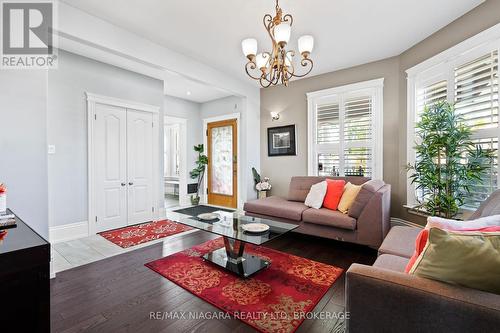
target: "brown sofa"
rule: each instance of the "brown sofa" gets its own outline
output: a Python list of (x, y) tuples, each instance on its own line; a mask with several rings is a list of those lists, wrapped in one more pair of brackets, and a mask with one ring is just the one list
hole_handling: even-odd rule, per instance
[[(403, 273), (415, 247), (415, 240), (421, 229), (397, 226), (392, 228), (379, 249), (379, 255), (373, 266), (354, 264), (348, 270), (346, 276), (346, 309), (350, 317), (347, 324), (350, 332), (491, 332), (498, 331), (500, 327), (500, 295), (441, 282)], [(500, 190), (496, 190), (470, 218), (476, 218), (500, 214)]]
[(352, 176), (348, 177), (327, 177), (332, 179), (343, 179), (347, 182), (363, 186), (348, 214), (323, 208), (317, 209), (307, 207), (304, 202), (312, 185), (324, 181), (326, 177), (302, 176), (304, 177), (293, 177), (290, 183), (288, 197), (284, 198), (276, 196), (245, 202), (244, 209), (246, 215), (293, 223), (299, 225), (295, 232), (366, 245), (378, 248), (386, 235), (390, 228), (390, 186), (379, 180), (370, 180), (369, 178)]

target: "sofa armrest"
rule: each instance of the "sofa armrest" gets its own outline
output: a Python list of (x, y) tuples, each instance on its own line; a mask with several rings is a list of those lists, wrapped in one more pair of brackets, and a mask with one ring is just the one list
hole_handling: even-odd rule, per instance
[(500, 295), (448, 284), (407, 274), (365, 265), (353, 264), (346, 273), (346, 310), (349, 314), (348, 326), (349, 332), (438, 332), (442, 331), (457, 332), (490, 332), (500, 328)]
[(378, 248), (382, 243), (390, 228), (390, 215), (391, 193), (391, 184), (386, 184), (379, 189), (371, 198), (363, 209), (357, 220), (358, 240), (361, 243)]

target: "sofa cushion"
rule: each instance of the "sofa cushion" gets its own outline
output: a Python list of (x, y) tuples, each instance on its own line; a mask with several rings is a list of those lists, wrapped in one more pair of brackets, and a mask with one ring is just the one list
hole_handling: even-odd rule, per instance
[(333, 210), (337, 210), (338, 205), (342, 196), (345, 184), (345, 180), (335, 180), (327, 179), (327, 189), (325, 197), (324, 195), (323, 207)]
[(465, 232), (449, 231), (436, 228), (430, 228), (427, 245), (410, 271), (410, 274), (477, 289), (500, 294), (500, 232), (479, 232), (475, 231)]
[(351, 230), (355, 230), (356, 226), (356, 220), (343, 213), (325, 208), (319, 209), (308, 209), (302, 213), (302, 219), (304, 222), (322, 225), (341, 228)]
[(341, 199), (338, 206), (338, 210), (343, 213), (345, 214), (347, 213), (354, 202), (358, 194), (361, 189), (361, 185), (355, 185), (349, 182), (345, 185), (344, 190)]
[(325, 177), (304, 177), (298, 176), (300, 177), (292, 177), (290, 182), (289, 189), (288, 197), (287, 197), (289, 201), (295, 201), (304, 202), (310, 190), (312, 185), (316, 184), (325, 180)]
[(255, 200), (244, 203), (244, 211), (270, 216), (279, 217), (296, 221), (300, 221), (302, 218), (302, 214), (305, 210), (310, 208), (299, 202), (289, 201), (283, 198), (275, 196), (273, 196), (263, 199)]
[(361, 189), (355, 199), (348, 212), (348, 215), (356, 219), (360, 216), (364, 208), (376, 192), (386, 184), (381, 180), (370, 180), (363, 184)]
[(414, 252), (416, 239), (422, 229), (418, 228), (410, 227), (396, 226), (391, 228), (389, 232), (383, 242), (378, 251), (380, 255), (385, 254), (390, 254), (407, 258), (410, 259)]
[(305, 201), (305, 205), (309, 207), (318, 209), (321, 208), (325, 196), (327, 191), (327, 183), (326, 181), (322, 181), (322, 182), (312, 185), (310, 191), (307, 196)]
[(387, 254), (383, 254), (378, 257), (373, 265), (375, 267), (386, 269), (398, 272), (404, 272), (406, 266), (408, 262), (408, 258), (406, 258), (394, 255)]
[(291, 178), (289, 187), (288, 200), (293, 201), (297, 201), (304, 202), (311, 187), (311, 186), (327, 179), (341, 179), (356, 185), (360, 185), (370, 180), (369, 178), (357, 176), (335, 177), (308, 176), (296, 176)]

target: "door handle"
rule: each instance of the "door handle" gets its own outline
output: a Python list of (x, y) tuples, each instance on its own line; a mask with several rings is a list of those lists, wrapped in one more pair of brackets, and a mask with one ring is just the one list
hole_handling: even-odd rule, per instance
[(124, 186), (126, 186), (126, 183), (121, 183), (122, 188)]
[(129, 182), (128, 185), (131, 186), (133, 185), (133, 182)]

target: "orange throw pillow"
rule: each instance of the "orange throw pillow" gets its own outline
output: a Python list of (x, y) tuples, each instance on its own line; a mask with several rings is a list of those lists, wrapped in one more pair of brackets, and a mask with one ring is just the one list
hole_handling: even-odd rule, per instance
[(326, 208), (333, 210), (337, 210), (338, 205), (342, 196), (345, 184), (345, 180), (336, 180), (326, 179), (327, 183), (327, 190), (326, 194), (324, 198), (323, 205)]

